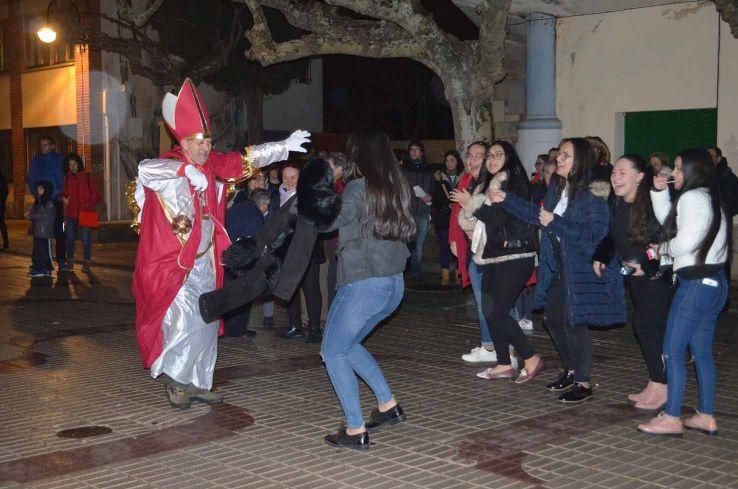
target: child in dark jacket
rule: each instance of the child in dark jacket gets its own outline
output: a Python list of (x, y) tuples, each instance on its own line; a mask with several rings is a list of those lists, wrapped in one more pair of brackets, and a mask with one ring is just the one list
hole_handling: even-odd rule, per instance
[(29, 209), (28, 217), (32, 224), (33, 245), (31, 277), (38, 277), (45, 276), (50, 277), (53, 269), (52, 265), (51, 250), (51, 239), (54, 235), (54, 226), (56, 214), (55, 202), (52, 198), (53, 192), (53, 184), (49, 181), (42, 180), (37, 183), (36, 192), (37, 196), (34, 205)]

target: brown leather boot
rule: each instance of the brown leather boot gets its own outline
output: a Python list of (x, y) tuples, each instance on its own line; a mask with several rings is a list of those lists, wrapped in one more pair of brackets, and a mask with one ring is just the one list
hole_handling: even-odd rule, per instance
[(449, 280), (450, 276), (449, 273), (449, 269), (442, 269), (441, 272), (441, 285), (449, 285)]

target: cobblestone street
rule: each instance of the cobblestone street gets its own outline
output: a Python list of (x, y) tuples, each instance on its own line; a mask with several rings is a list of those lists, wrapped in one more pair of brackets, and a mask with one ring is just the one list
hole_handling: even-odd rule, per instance
[[(372, 449), (365, 453), (330, 448), (323, 443), (323, 435), (336, 431), (341, 415), (316, 346), (275, 337), (273, 330), (258, 329), (256, 338), (221, 338), (214, 385), (225, 395), (225, 404), (214, 407), (197, 404), (183, 412), (169, 406), (161, 383), (153, 380), (141, 366), (134, 335), (134, 306), (130, 291), (134, 243), (94, 244), (92, 274), (76, 271), (55, 274), (53, 280), (28, 278), (29, 248), (16, 239), (10, 253), (0, 253), (0, 420), (0, 487), (69, 488), (405, 488), (629, 488), (648, 487), (679, 488), (738, 487), (738, 374), (735, 308), (723, 315), (715, 349), (718, 372), (716, 411), (721, 434), (715, 438), (688, 431), (682, 439), (649, 437), (636, 431), (637, 422), (649, 417), (637, 414), (625, 396), (645, 386), (646, 370), (630, 328), (594, 332), (595, 401), (572, 407), (563, 406), (542, 386), (558, 373), (558, 358), (537, 316), (532, 342), (549, 367), (539, 379), (526, 385), (481, 380), (474, 375), (480, 368), (463, 364), (460, 355), (479, 343), (471, 294), (408, 289), (399, 312), (366, 342), (376, 355), (396, 395), (408, 415), (407, 422), (372, 434)], [(58, 437), (60, 431), (89, 426), (108, 427), (95, 437)], [(695, 378), (690, 375), (685, 405), (691, 411), (696, 404)], [(362, 402), (367, 415), (374, 402), (370, 392), (362, 385)], [(277, 307), (276, 327), (287, 327), (285, 310)]]

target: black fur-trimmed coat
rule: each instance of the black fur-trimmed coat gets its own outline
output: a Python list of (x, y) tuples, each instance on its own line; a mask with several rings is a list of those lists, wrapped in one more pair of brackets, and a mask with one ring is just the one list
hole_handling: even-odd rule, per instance
[(296, 194), (270, 215), (262, 228), (254, 238), (240, 239), (225, 251), (223, 256), (224, 266), (238, 278), (226, 284), (223, 288), (200, 295), (199, 303), (201, 315), (206, 322), (211, 322), (228, 312), (268, 293), (285, 300), (291, 299), (299, 285), (309, 264), (318, 233), (333, 222), (340, 211), (340, 199), (333, 188), (333, 175), (329, 165), (323, 160), (315, 160), (304, 167), (300, 173)]

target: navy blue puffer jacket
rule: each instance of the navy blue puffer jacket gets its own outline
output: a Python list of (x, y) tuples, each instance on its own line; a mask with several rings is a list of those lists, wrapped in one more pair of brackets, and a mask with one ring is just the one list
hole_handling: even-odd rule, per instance
[[(563, 216), (555, 215), (553, 220), (546, 228), (542, 228), (538, 280), (535, 294), (534, 307), (538, 308), (545, 307), (549, 288), (553, 280), (559, 275), (563, 281), (566, 292), (566, 306), (570, 325), (606, 326), (625, 322), (627, 317), (622, 276), (617, 271), (616, 267), (608, 267), (601, 278), (593, 272), (592, 259), (598, 244), (608, 234), (610, 217), (607, 199), (609, 192), (609, 182), (595, 182), (590, 184), (589, 191), (579, 190), (569, 204)], [(502, 206), (520, 219), (535, 225), (540, 225), (538, 206), (515, 195), (508, 193)], [(556, 185), (550, 185), (544, 199), (544, 208), (552, 212), (557, 202)], [(559, 263), (554, 248), (557, 243), (561, 258)], [(558, 270), (560, 263), (564, 271)]]

